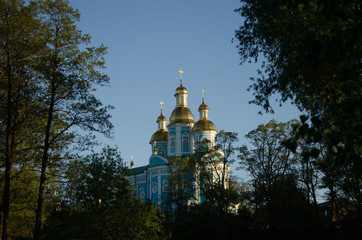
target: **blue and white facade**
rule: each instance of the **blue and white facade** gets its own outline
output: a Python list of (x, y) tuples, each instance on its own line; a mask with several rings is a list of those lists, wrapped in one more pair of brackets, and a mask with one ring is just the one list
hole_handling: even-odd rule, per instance
[[(186, 88), (182, 86), (182, 78), (180, 84), (174, 95), (176, 99), (176, 105), (171, 115), (167, 126), (167, 118), (163, 115), (161, 107), (161, 114), (157, 119), (158, 129), (152, 136), (150, 142), (152, 153), (149, 159), (149, 165), (134, 168), (132, 160), (130, 171), (128, 178), (135, 190), (137, 197), (144, 202), (148, 199), (160, 206), (163, 202), (167, 193), (167, 188), (168, 184), (167, 177), (170, 173), (168, 158), (178, 156), (184, 157), (191, 156), (197, 148), (199, 143), (206, 139), (210, 143), (210, 147), (214, 147), (214, 143), (217, 132), (215, 125), (209, 120), (208, 116), (209, 108), (204, 102), (204, 98), (202, 98), (202, 103), (198, 109), (199, 115), (199, 120), (195, 123), (193, 114), (188, 107), (187, 102), (188, 93)], [(201, 202), (202, 198), (200, 195), (200, 191), (196, 191), (195, 198), (197, 202)]]

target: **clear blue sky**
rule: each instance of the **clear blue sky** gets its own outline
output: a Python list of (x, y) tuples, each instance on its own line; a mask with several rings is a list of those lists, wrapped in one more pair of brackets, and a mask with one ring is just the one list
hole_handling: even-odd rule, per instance
[(201, 89), (205, 88), (205, 101), (210, 109), (209, 116), (219, 130), (233, 131), (239, 133), (239, 145), (246, 143), (243, 136), (261, 124), (273, 119), (280, 121), (287, 121), (294, 118), (298, 118), (301, 113), (293, 106), (285, 105), (281, 108), (275, 103), (275, 114), (259, 115), (260, 107), (247, 103), (254, 98), (247, 89), (251, 82), (248, 78), (256, 76), (257, 64), (247, 64), (240, 66), (240, 59), (236, 45), (232, 40), (235, 31), (242, 22), (242, 18), (233, 10), (241, 6), (238, 0), (186, 0), (182, 1), (170, 0), (71, 0), (71, 5), (81, 11), (80, 29), (92, 36), (93, 45), (105, 44), (108, 48), (109, 53), (106, 57), (107, 65), (106, 73), (112, 78), (110, 86), (98, 90), (98, 96), (104, 103), (116, 106), (112, 113), (115, 130), (114, 140), (104, 142), (111, 145), (118, 145), (124, 159), (129, 162), (132, 154), (136, 166), (146, 165), (151, 154), (150, 137), (157, 129), (156, 120), (160, 112), (160, 100), (164, 101), (163, 112), (168, 119), (175, 105), (174, 93), (179, 84), (179, 67), (184, 70), (183, 82), (189, 93), (189, 106), (196, 120), (198, 119), (198, 107), (201, 103)]

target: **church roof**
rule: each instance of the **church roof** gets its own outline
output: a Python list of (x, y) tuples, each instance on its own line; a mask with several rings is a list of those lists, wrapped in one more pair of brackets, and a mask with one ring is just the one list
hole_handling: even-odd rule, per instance
[(163, 121), (167, 121), (166, 117), (162, 114), (162, 113), (161, 111), (161, 115), (158, 117), (156, 122), (159, 123), (157, 122)]
[(187, 94), (187, 89), (186, 88), (182, 86), (182, 84), (176, 89), (175, 93), (176, 91), (175, 95), (178, 94)]
[(209, 110), (209, 108), (204, 102), (204, 100), (201, 105), (199, 107), (198, 111), (207, 110)]
[(194, 123), (194, 117), (190, 109), (186, 106), (179, 106), (174, 109), (171, 115), (169, 123), (170, 126), (177, 123)]
[(209, 120), (198, 120), (194, 125), (192, 129), (192, 133), (198, 132), (201, 131), (210, 131), (212, 130), (217, 131), (215, 126), (214, 123)]
[(158, 130), (153, 134), (151, 138), (150, 143), (151, 144), (156, 141), (156, 142), (163, 141), (168, 141), (168, 133), (167, 131), (163, 129), (160, 129)]
[(128, 175), (136, 175), (141, 173), (145, 173), (143, 172), (148, 169), (149, 166), (147, 165), (145, 166), (134, 168), (127, 169), (129, 170)]

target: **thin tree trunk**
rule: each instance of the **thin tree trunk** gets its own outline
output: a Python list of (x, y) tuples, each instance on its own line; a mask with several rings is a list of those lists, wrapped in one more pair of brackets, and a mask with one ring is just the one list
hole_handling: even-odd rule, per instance
[(12, 160), (13, 155), (12, 154), (12, 145), (13, 145), (11, 137), (12, 135), (11, 133), (12, 129), (11, 125), (12, 119), (12, 85), (11, 68), (10, 49), (9, 50), (7, 62), (7, 107), (6, 122), (6, 126), (5, 159), (5, 180), (3, 196), (3, 221), (2, 240), (7, 240), (8, 236), (8, 223), (10, 208), (10, 182), (11, 178)]
[(53, 120), (53, 115), (55, 100), (55, 86), (54, 81), (52, 81), (51, 86), (51, 98), (48, 113), (47, 126), (46, 124), (45, 134), (44, 145), (42, 161), (41, 172), (39, 187), (38, 200), (36, 214), (36, 219), (34, 233), (34, 239), (36, 240), (40, 239), (41, 228), (41, 224), (42, 212), (44, 200), (44, 195), (46, 179), (46, 170), (48, 162), (49, 157), (50, 141), (50, 136), (51, 128)]

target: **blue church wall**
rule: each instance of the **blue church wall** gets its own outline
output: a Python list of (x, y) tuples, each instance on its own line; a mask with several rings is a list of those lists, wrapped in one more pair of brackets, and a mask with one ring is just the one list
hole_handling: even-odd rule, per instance
[(156, 204), (157, 206), (158, 204), (158, 176), (156, 176), (151, 178), (151, 190), (150, 188), (151, 194), (151, 199), (152, 203)]
[(168, 184), (167, 175), (162, 175), (161, 178), (161, 204), (164, 204), (166, 200), (167, 196), (167, 190)]
[(138, 191), (137, 189), (138, 197), (137, 195), (138, 199), (139, 199), (144, 203), (146, 203), (147, 195), (147, 187), (146, 182), (142, 183), (139, 183), (138, 186)]
[(190, 132), (191, 128), (190, 126), (183, 126), (185, 127), (181, 127), (181, 131), (182, 133), (186, 131)]
[(169, 135), (173, 134), (176, 135), (176, 132), (175, 127), (171, 127), (173, 128), (169, 128)]
[(215, 134), (213, 134), (202, 132), (197, 133), (199, 134), (194, 134), (194, 139), (195, 143), (201, 142), (202, 140), (206, 138), (207, 139), (211, 141), (211, 140), (215, 140), (211, 138), (214, 136), (211, 136)]
[(156, 147), (158, 150), (158, 154), (162, 156), (166, 156), (167, 154), (167, 142), (158, 142), (156, 143)]

